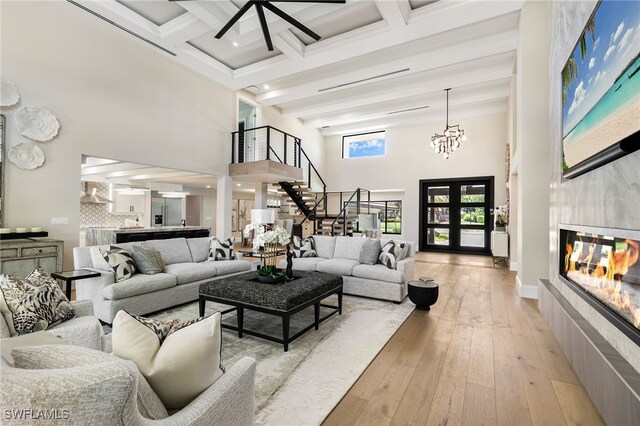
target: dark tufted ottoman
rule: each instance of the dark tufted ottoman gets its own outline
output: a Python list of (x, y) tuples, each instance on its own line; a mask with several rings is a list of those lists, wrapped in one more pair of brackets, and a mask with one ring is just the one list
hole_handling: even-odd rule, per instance
[[(293, 280), (278, 284), (267, 284), (259, 282), (257, 272), (250, 272), (207, 282), (200, 285), (199, 294), (199, 304), (200, 316), (204, 316), (205, 304), (207, 300), (233, 306), (234, 308), (222, 312), (223, 315), (230, 312), (237, 311), (237, 327), (222, 323), (222, 327), (238, 331), (238, 336), (242, 339), (243, 333), (284, 344), (284, 352), (288, 351), (288, 344), (312, 328), (318, 329), (320, 323), (336, 313), (341, 314), (342, 308), (343, 280), (341, 276), (326, 273), (295, 271)], [(244, 309), (252, 310), (271, 314), (282, 317), (283, 329), (283, 335), (282, 339), (243, 329)], [(291, 337), (289, 335), (290, 316), (306, 308), (313, 305), (315, 313), (315, 322)], [(338, 295), (338, 306), (321, 304), (321, 301), (334, 293)], [(320, 318), (320, 306), (334, 309), (330, 313)]]

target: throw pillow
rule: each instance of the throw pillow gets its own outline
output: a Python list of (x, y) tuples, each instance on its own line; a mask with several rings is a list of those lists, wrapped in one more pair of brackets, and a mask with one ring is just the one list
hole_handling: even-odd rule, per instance
[(303, 240), (299, 236), (294, 236), (293, 241), (293, 257), (299, 258), (308, 257), (317, 257), (317, 253), (315, 249), (315, 241), (311, 236)]
[(151, 275), (163, 272), (165, 264), (160, 252), (154, 248), (143, 245), (134, 245), (131, 250), (131, 255), (136, 267), (141, 273)]
[(112, 342), (113, 354), (121, 358), (133, 361), (167, 409), (180, 409), (187, 405), (222, 376), (223, 372), (221, 365), (221, 316), (219, 312), (210, 316), (184, 322), (177, 320), (166, 322), (135, 316), (121, 310), (117, 314), (113, 322)]
[(378, 261), (379, 256), (381, 252), (382, 247), (379, 239), (367, 239), (361, 248), (359, 259), (360, 264), (375, 265)]
[(136, 271), (135, 263), (130, 254), (126, 251), (118, 247), (110, 246), (109, 250), (100, 250), (102, 256), (109, 266), (114, 272), (115, 282), (120, 282), (129, 279)]
[(378, 262), (386, 266), (390, 269), (397, 269), (397, 262), (407, 257), (409, 248), (408, 244), (402, 243), (396, 243), (392, 241), (389, 241), (382, 247)]
[(235, 237), (232, 237), (225, 240), (220, 240), (215, 236), (211, 238), (208, 261), (231, 260), (235, 260), (236, 258), (235, 253), (233, 252)]
[[(26, 369), (58, 369), (94, 365), (119, 360), (115, 356), (101, 351), (70, 345), (48, 345), (44, 346), (32, 346), (13, 349), (12, 353), (15, 368)], [(168, 417), (168, 412), (158, 397), (149, 385), (145, 378), (138, 371), (138, 390), (137, 395), (138, 409), (143, 417), (154, 420), (159, 420)]]
[(9, 328), (10, 335), (15, 336), (44, 330), (75, 317), (75, 312), (73, 308), (56, 281), (56, 280), (38, 266), (27, 278), (16, 277), (0, 274), (0, 310)]

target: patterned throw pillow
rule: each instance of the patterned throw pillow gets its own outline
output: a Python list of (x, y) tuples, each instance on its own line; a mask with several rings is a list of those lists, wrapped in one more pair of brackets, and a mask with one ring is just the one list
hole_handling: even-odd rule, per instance
[(219, 312), (209, 316), (184, 322), (177, 320), (165, 322), (134, 316), (121, 309), (114, 318), (112, 336), (113, 354), (120, 358), (133, 361), (167, 409), (179, 409), (187, 405), (222, 376), (224, 372), (221, 365), (221, 316)]
[(115, 282), (121, 282), (130, 278), (136, 271), (136, 266), (134, 260), (128, 252), (118, 247), (110, 246), (109, 250), (100, 250), (100, 252), (107, 263), (114, 272)]
[(163, 272), (165, 264), (160, 252), (154, 248), (143, 245), (133, 245), (131, 251), (131, 255), (135, 263), (135, 265), (140, 272), (144, 274), (151, 275)]
[(0, 310), (6, 321), (11, 336), (21, 335), (44, 330), (75, 317), (75, 312), (73, 308), (56, 281), (56, 280), (38, 266), (27, 278), (16, 277), (0, 274)]
[(397, 262), (407, 257), (409, 249), (408, 244), (402, 243), (396, 243), (392, 241), (388, 241), (382, 248), (379, 258), (379, 263), (380, 263), (386, 266), (390, 269), (397, 269)]
[(309, 237), (303, 240), (297, 236), (293, 236), (293, 257), (299, 258), (310, 257), (317, 257), (317, 253), (315, 249), (315, 242), (313, 237)]
[(220, 240), (215, 236), (211, 238), (208, 261), (232, 260), (236, 260), (236, 256), (233, 251), (235, 239), (235, 237), (232, 237), (225, 240)]

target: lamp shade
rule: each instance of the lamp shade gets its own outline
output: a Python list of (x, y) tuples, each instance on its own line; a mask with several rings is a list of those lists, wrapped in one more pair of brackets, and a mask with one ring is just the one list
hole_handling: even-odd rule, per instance
[(262, 224), (273, 224), (275, 221), (275, 210), (271, 209), (251, 209), (251, 223)]

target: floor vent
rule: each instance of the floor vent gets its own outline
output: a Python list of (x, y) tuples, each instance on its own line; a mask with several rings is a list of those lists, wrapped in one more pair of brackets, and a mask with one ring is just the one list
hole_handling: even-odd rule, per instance
[(405, 72), (410, 70), (410, 68), (406, 68), (404, 69), (398, 70), (362, 79), (325, 88), (318, 90), (318, 92), (322, 92), (351, 85), (364, 82), (369, 81), (380, 78)]
[(93, 15), (118, 28), (134, 36), (169, 54), (173, 56), (177, 56), (177, 54), (165, 48), (142, 36), (122, 26), (90, 9), (72, 0), (67, 0), (68, 2)]

